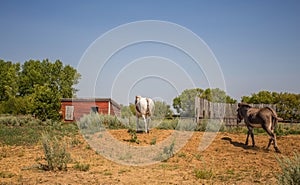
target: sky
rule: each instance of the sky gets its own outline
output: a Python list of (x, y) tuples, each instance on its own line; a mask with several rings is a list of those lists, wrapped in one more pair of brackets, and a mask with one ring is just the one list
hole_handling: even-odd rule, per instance
[[(151, 1), (141, 0), (102, 0), (96, 1), (62, 0), (25, 0), (0, 0), (0, 59), (22, 63), (31, 59), (37, 60), (50, 59), (51, 61), (60, 60), (66, 65), (71, 65), (84, 75), (77, 88), (79, 88), (78, 97), (109, 97), (122, 104), (133, 103), (135, 95), (147, 96), (172, 104), (172, 99), (179, 95), (183, 90), (196, 87), (202, 89), (219, 87), (213, 80), (221, 77), (220, 86), (230, 96), (239, 101), (242, 96), (248, 96), (262, 90), (282, 92), (300, 93), (300, 1), (254, 0), (250, 1), (230, 0), (192, 0), (186, 1), (172, 0), (155, 0)], [(139, 38), (143, 34), (142, 42), (130, 43), (112, 51), (107, 59), (102, 56), (109, 51), (120, 42), (130, 41), (129, 37)], [(128, 32), (135, 23), (153, 23), (153, 21), (167, 26), (167, 28), (141, 26)], [(214, 64), (213, 70), (209, 70), (204, 66)], [(161, 36), (156, 40), (151, 37)], [(173, 41), (179, 45), (169, 44)], [(91, 52), (94, 56), (89, 58)], [(197, 60), (198, 54), (201, 59)], [(172, 38), (167, 42), (163, 41)]]

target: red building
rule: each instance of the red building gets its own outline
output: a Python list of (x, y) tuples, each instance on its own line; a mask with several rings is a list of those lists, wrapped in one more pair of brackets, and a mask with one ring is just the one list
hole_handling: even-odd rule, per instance
[(62, 99), (61, 100), (61, 107), (60, 112), (62, 116), (64, 122), (72, 122), (78, 120), (85, 114), (89, 114), (92, 112), (96, 112), (100, 114), (116, 115), (120, 115), (121, 108), (119, 104), (116, 103), (116, 102), (109, 98), (79, 98), (64, 98)]

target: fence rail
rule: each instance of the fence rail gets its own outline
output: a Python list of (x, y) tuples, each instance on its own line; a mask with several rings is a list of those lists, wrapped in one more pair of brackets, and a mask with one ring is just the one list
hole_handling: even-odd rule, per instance
[[(236, 115), (237, 113), (236, 111), (238, 107), (238, 104), (220, 103), (209, 102), (208, 100), (202, 98), (196, 97), (195, 98), (195, 110), (196, 122), (200, 124), (203, 119), (218, 119), (223, 120), (224, 124), (228, 126), (233, 126), (237, 124), (237, 119)], [(275, 110), (276, 110), (276, 106), (273, 104), (249, 104), (250, 106), (260, 108), (265, 107), (269, 107)]]

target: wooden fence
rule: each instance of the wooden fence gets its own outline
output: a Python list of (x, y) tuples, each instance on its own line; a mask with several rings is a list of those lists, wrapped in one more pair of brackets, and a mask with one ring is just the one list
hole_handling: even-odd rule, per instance
[[(237, 112), (238, 104), (220, 103), (216, 103), (210, 102), (205, 99), (197, 97), (195, 99), (195, 110), (196, 122), (201, 124), (201, 120), (206, 119), (218, 119), (223, 120), (224, 124), (228, 126), (235, 126), (237, 123)], [(276, 106), (273, 104), (249, 104), (253, 107), (257, 107), (260, 108), (265, 107), (267, 106), (276, 110)]]

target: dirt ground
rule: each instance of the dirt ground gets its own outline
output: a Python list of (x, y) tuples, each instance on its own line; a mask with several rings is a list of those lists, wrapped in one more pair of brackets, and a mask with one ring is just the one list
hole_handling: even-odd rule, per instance
[[(300, 135), (293, 135), (278, 137), (278, 144), (283, 154), (276, 154), (272, 146), (268, 152), (264, 148), (267, 144), (269, 139), (267, 135), (255, 135), (257, 148), (248, 147), (243, 144), (246, 138), (246, 134), (230, 133), (218, 133), (216, 137), (206, 150), (199, 152), (198, 147), (204, 133), (200, 132), (194, 132), (192, 136), (183, 148), (166, 161), (144, 166), (135, 166), (123, 165), (109, 160), (98, 154), (90, 147), (81, 136), (78, 136), (80, 142), (73, 146), (69, 146), (68, 150), (71, 154), (72, 159), (82, 164), (90, 164), (89, 171), (81, 171), (74, 168), (75, 162), (69, 163), (67, 171), (43, 171), (36, 168), (37, 164), (37, 159), (43, 157), (43, 150), (41, 145), (33, 146), (2, 146), (0, 149), (0, 185), (9, 184), (98, 184), (276, 184), (275, 175), (280, 169), (275, 156), (293, 156), (293, 152), (300, 152)], [(153, 144), (153, 138), (156, 138), (155, 144), (158, 144), (171, 134), (173, 131), (153, 129), (150, 134), (140, 133), (136, 134), (140, 144), (130, 142), (131, 137), (126, 130), (111, 130), (110, 134), (120, 141), (128, 144), (142, 147), (148, 145)]]

